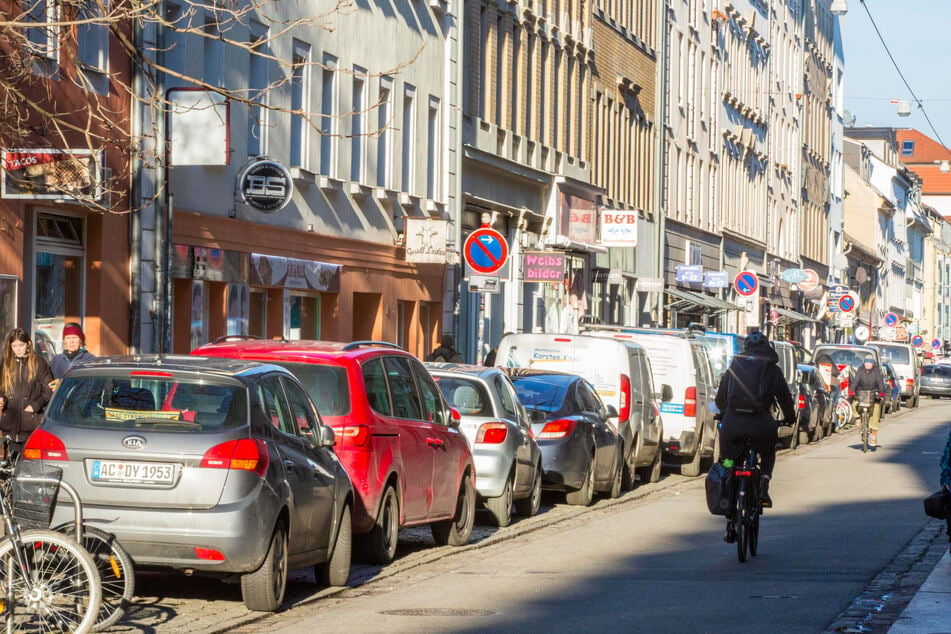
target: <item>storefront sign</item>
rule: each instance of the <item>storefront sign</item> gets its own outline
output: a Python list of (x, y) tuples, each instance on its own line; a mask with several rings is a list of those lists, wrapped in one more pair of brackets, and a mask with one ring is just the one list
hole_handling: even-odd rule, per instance
[(273, 213), (280, 210), (290, 202), (293, 192), (293, 181), (290, 173), (286, 167), (274, 161), (266, 159), (258, 159), (250, 163), (239, 173), (237, 181), (237, 189), (241, 202), (263, 213)]
[(101, 153), (87, 150), (21, 149), (3, 150), (2, 170), (3, 174), (0, 197), (14, 199), (78, 199), (82, 198), (98, 200), (102, 197), (101, 186)]
[(252, 286), (276, 287), (281, 288), (311, 290), (326, 292), (339, 292), (340, 286), (341, 265), (259, 254), (251, 254), (250, 282)]
[(525, 252), (523, 259), (523, 279), (524, 283), (543, 282), (561, 283), (564, 279), (567, 257), (564, 253), (550, 252)]
[(703, 285), (706, 288), (728, 288), (730, 284), (728, 272), (724, 271), (705, 271)]
[(597, 241), (597, 229), (598, 221), (597, 206), (595, 202), (562, 192), (560, 201), (561, 223), (561, 231), (570, 241), (593, 244)]
[(637, 291), (642, 292), (662, 292), (664, 287), (664, 282), (662, 278), (654, 278), (642, 277), (637, 279), (635, 286)]
[(703, 265), (677, 265), (676, 270), (676, 281), (679, 283), (702, 283), (704, 278)]
[(447, 221), (442, 219), (420, 218), (407, 218), (404, 221), (406, 261), (412, 263), (423, 263), (446, 264), (446, 245)]
[(601, 244), (604, 246), (633, 247), (637, 246), (637, 228), (638, 212), (629, 210), (601, 209)]
[(247, 280), (247, 256), (239, 252), (226, 250), (175, 244), (171, 250), (170, 271), (173, 278), (192, 279), (219, 282), (243, 282)]

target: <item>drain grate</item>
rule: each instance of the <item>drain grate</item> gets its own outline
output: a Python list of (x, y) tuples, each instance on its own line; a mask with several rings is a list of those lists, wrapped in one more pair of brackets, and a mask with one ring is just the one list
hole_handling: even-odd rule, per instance
[(379, 612), (380, 614), (396, 616), (414, 616), (437, 617), (459, 617), (492, 616), (497, 612), (481, 609), (449, 608), (410, 608), (406, 609), (402, 609), (384, 610)]

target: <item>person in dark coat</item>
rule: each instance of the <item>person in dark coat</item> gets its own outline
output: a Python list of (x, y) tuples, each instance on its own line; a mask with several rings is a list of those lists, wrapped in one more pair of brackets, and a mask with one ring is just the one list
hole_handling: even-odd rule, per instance
[(7, 450), (19, 453), (23, 445), (42, 420), (42, 414), (52, 395), (50, 383), (54, 377), (46, 360), (36, 354), (29, 334), (21, 328), (14, 328), (7, 333), (3, 346), (0, 385), (0, 406), (2, 413), (0, 420), (0, 430), (4, 436), (11, 438)]
[[(949, 432), (948, 438), (940, 462), (940, 467), (939, 482), (941, 487), (947, 492), (951, 487), (951, 432)], [(949, 554), (951, 554), (951, 512), (946, 519), (947, 525), (947, 534), (949, 538)]]
[[(849, 386), (850, 396), (854, 396), (857, 392), (865, 390), (875, 392), (876, 400), (869, 417), (869, 425), (870, 433), (869, 446), (877, 447), (877, 433), (881, 412), (881, 403), (885, 393), (885, 385), (884, 378), (880, 369), (875, 363), (873, 355), (866, 355), (860, 368), (856, 372)], [(855, 415), (855, 420), (859, 420), (860, 416), (853, 400), (853, 411)]]
[(75, 322), (68, 322), (63, 329), (63, 351), (53, 357), (50, 363), (51, 370), (56, 383), (74, 366), (97, 357), (85, 348), (85, 336), (80, 324)]
[(461, 354), (454, 349), (454, 340), (452, 335), (446, 334), (441, 337), (441, 345), (432, 351), (426, 361), (448, 362), (455, 363), (463, 363), (463, 358)]
[[(721, 378), (715, 401), (716, 405), (722, 416), (722, 422), (719, 430), (721, 457), (736, 462), (741, 461), (747, 437), (753, 439), (753, 448), (761, 456), (762, 466), (761, 499), (764, 507), (772, 507), (772, 501), (769, 495), (769, 482), (775, 465), (778, 436), (778, 426), (772, 416), (771, 409), (774, 402), (779, 405), (786, 424), (793, 425), (796, 419), (796, 411), (790, 391), (778, 363), (778, 356), (766, 337), (759, 330), (749, 334), (746, 339), (744, 352), (734, 356), (727, 370)], [(731, 528), (728, 524), (728, 539)]]

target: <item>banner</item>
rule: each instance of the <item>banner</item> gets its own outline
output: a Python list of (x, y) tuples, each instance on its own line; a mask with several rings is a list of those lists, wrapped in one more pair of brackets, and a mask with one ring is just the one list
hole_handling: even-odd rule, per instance
[(82, 198), (98, 200), (102, 197), (101, 184), (101, 153), (87, 150), (23, 149), (3, 150), (2, 169), (3, 175), (0, 196), (11, 199), (77, 199)]

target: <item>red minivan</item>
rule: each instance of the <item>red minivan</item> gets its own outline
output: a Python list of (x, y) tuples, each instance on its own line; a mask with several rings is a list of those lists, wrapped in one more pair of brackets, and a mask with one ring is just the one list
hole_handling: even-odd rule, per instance
[(398, 530), (403, 527), (430, 523), (436, 544), (460, 546), (468, 542), (473, 525), (476, 499), (475, 474), (470, 448), (459, 428), (459, 416), (448, 406), (434, 380), (417, 358), (395, 345), (383, 342), (281, 341), (226, 337), (192, 351), (193, 355), (264, 361), (285, 367), (299, 379), (309, 393), (325, 423), (334, 429), (336, 436), (335, 452), (352, 480), (355, 496), (352, 518), (358, 558), (370, 563), (388, 563), (395, 557)]

